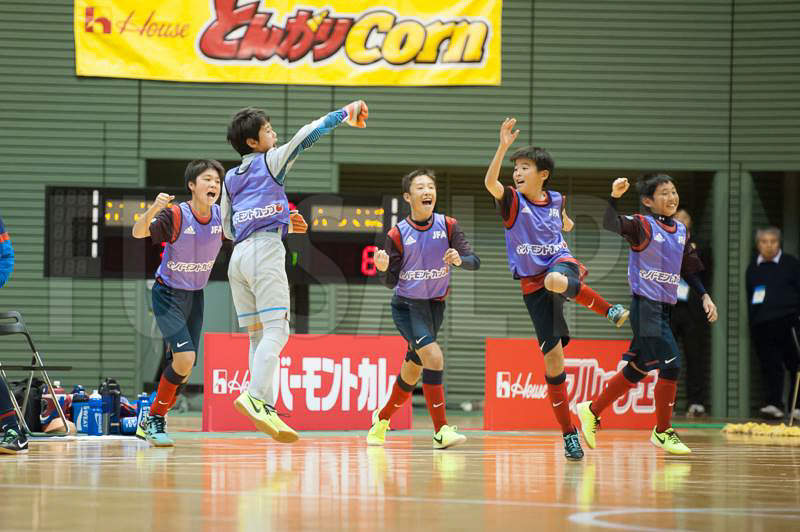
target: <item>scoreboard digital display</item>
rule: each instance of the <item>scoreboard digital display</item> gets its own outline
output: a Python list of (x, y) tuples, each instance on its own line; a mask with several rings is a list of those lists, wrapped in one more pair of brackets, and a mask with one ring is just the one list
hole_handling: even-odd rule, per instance
[[(46, 194), (45, 275), (51, 277), (152, 279), (166, 244), (154, 245), (149, 238), (135, 240), (131, 233), (133, 226), (146, 212), (159, 192), (175, 195), (175, 204), (191, 199), (185, 189), (129, 189), (102, 187), (69, 187), (47, 186)], [(386, 231), (404, 215), (400, 210), (403, 203), (396, 196), (374, 197), (355, 197), (330, 194), (289, 194), (290, 208), (299, 210), (309, 224), (308, 233), (300, 235), (289, 234), (285, 241), (287, 252), (286, 266), (290, 282), (296, 284), (370, 282), (376, 278), (377, 272), (373, 261), (374, 251), (383, 247)], [(228, 240), (224, 242), (211, 273), (211, 280), (227, 280), (227, 267), (233, 245)]]
[(310, 229), (316, 232), (329, 232), (380, 233), (384, 232), (383, 207), (374, 205), (328, 205), (312, 204), (311, 211)]

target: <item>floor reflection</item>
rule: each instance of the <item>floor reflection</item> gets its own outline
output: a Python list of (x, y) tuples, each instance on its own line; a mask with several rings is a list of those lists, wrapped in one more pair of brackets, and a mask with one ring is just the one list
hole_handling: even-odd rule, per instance
[(564, 460), (561, 438), (551, 434), (503, 434), (474, 432), (465, 445), (448, 451), (431, 450), (429, 435), (418, 432), (397, 432), (384, 447), (366, 447), (361, 434), (315, 437), (308, 435), (295, 445), (279, 445), (263, 438), (179, 438), (175, 449), (155, 449), (133, 440), (103, 442), (90, 440), (33, 444), (29, 455), (0, 460), (0, 486), (5, 488), (0, 504), (5, 522), (20, 522), (23, 530), (62, 528), (176, 529), (231, 530), (302, 529), (325, 530), (492, 529), (523, 530), (555, 528), (578, 524), (628, 527), (632, 529), (785, 528), (790, 519), (799, 519), (800, 446), (774, 446), (758, 440), (727, 438), (713, 431), (687, 433), (686, 440), (696, 451), (688, 457), (667, 456), (648, 442), (646, 433), (610, 431), (602, 433), (597, 450), (588, 450), (584, 461), (575, 463)]

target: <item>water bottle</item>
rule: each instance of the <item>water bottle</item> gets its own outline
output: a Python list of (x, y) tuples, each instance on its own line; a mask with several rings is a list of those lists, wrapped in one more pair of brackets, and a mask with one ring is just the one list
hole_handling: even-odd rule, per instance
[(120, 419), (120, 433), (126, 435), (135, 434), (137, 430), (137, 417), (125, 417)]
[(82, 389), (72, 395), (72, 418), (79, 433), (88, 433), (89, 417), (89, 399), (84, 390)]
[(101, 384), (100, 391), (103, 407), (103, 425), (105, 434), (120, 434), (119, 420), (121, 393), (118, 383), (113, 379), (105, 379)]
[(99, 436), (103, 434), (103, 398), (95, 389), (89, 398), (89, 412), (88, 435)]
[(137, 404), (137, 425), (140, 425), (149, 416), (151, 401), (147, 393), (142, 393), (138, 395)]

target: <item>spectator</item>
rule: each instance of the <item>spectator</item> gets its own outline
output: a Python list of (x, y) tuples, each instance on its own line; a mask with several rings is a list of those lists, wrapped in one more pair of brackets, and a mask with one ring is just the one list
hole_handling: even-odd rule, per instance
[[(687, 397), (687, 417), (701, 417), (706, 415), (705, 400), (705, 393), (708, 388), (710, 349), (710, 335), (709, 324), (705, 317), (701, 299), (695, 291), (689, 290), (689, 286), (682, 278), (678, 290), (678, 301), (672, 311), (670, 323), (675, 339), (681, 343), (682, 350), (685, 355), (685, 370)], [(686, 226), (689, 236), (687, 244), (693, 248), (701, 259), (706, 269), (699, 273), (704, 286), (711, 286), (710, 271), (711, 257), (707, 246), (698, 246), (691, 233), (692, 225), (692, 218), (685, 208), (680, 207), (673, 217)]]
[[(783, 393), (785, 376), (784, 367), (793, 378), (798, 368), (798, 354), (791, 335), (791, 328), (800, 313), (800, 263), (797, 258), (782, 252), (780, 243), (781, 233), (775, 226), (757, 230), (755, 239), (758, 252), (756, 259), (750, 263), (746, 275), (749, 321), (752, 335), (764, 376), (766, 406), (760, 409), (762, 416), (777, 419), (784, 417)], [(795, 411), (795, 416), (800, 415), (797, 405), (790, 405)], [(790, 401), (793, 389), (788, 394)]]

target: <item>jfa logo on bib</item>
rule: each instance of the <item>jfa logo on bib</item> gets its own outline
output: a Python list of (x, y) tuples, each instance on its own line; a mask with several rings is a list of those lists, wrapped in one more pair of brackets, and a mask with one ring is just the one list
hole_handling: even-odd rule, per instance
[(433, 239), (437, 239), (446, 238), (446, 233), (443, 231), (438, 231), (438, 230), (433, 232)]

